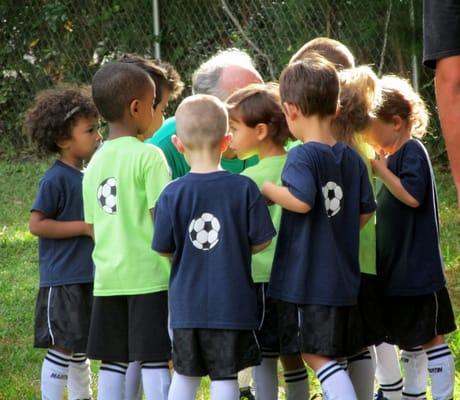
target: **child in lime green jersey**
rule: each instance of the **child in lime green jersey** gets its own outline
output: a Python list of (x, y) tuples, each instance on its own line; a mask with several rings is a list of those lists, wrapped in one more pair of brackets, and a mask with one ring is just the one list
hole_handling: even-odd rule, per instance
[[(258, 297), (260, 325), (256, 333), (262, 352), (263, 359), (260, 366), (254, 367), (253, 372), (257, 399), (273, 400), (278, 398), (277, 360), (280, 355), (283, 364), (287, 400), (304, 399), (308, 397), (308, 380), (307, 373), (300, 355), (297, 343), (297, 311), (295, 307), (289, 309), (266, 296), (267, 285), (270, 279), (272, 265), (276, 244), (276, 237), (272, 244), (252, 258), (252, 276), (258, 290)], [(246, 169), (242, 174), (252, 178), (260, 188), (266, 180), (281, 184), (281, 174), (287, 155), (284, 147), (290, 135), (280, 102), (278, 84), (253, 84), (234, 93), (227, 100), (230, 118), (230, 129), (233, 135), (231, 146), (240, 160), (246, 160), (256, 155), (260, 159), (259, 163)], [(277, 230), (279, 228), (282, 208), (274, 204), (269, 207), (273, 224)], [(279, 324), (289, 324), (291, 335), (279, 337)]]

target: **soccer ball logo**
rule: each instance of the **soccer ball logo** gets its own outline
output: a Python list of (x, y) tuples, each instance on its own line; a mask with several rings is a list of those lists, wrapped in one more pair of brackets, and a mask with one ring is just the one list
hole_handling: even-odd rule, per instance
[(189, 237), (193, 245), (198, 249), (205, 251), (209, 250), (216, 246), (219, 241), (219, 232), (221, 227), (219, 222), (217, 218), (213, 215), (209, 213), (203, 213), (200, 217), (192, 220), (189, 226)]
[(325, 206), (328, 218), (335, 216), (340, 210), (341, 208), (341, 202), (343, 198), (343, 191), (341, 187), (334, 182), (330, 181), (323, 186), (322, 191), (325, 201)]
[(100, 185), (97, 192), (97, 196), (99, 203), (104, 211), (111, 215), (116, 214), (117, 208), (117, 188), (116, 186), (117, 182), (115, 178), (111, 177), (104, 180)]

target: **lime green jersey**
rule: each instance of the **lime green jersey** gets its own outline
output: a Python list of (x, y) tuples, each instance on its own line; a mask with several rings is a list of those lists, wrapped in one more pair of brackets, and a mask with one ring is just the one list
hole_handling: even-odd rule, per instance
[(151, 212), (162, 190), (170, 180), (169, 169), (161, 151), (154, 146), (145, 144), (132, 137), (122, 137), (104, 143), (101, 149), (96, 152), (84, 173), (83, 184), (84, 212), (86, 223), (93, 224), (95, 243), (93, 258), (95, 269), (94, 294), (98, 296), (131, 295), (157, 292), (168, 289), (170, 268), (168, 260), (154, 252), (151, 248), (153, 236), (153, 225)]

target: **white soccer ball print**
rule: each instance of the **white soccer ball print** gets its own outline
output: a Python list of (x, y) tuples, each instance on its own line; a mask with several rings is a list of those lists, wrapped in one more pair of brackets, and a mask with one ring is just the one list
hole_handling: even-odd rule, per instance
[(341, 202), (343, 198), (343, 191), (341, 187), (333, 181), (329, 181), (322, 187), (322, 191), (325, 201), (325, 207), (327, 215), (329, 218), (334, 216), (340, 211), (341, 207)]
[(97, 197), (100, 205), (105, 212), (109, 214), (116, 214), (117, 208), (117, 182), (115, 178), (111, 177), (104, 180), (100, 185), (97, 192)]
[(221, 228), (220, 222), (213, 214), (205, 212), (201, 216), (197, 218), (192, 220), (189, 226), (189, 237), (192, 243), (196, 248), (200, 250), (207, 251), (215, 247), (219, 241), (219, 232)]

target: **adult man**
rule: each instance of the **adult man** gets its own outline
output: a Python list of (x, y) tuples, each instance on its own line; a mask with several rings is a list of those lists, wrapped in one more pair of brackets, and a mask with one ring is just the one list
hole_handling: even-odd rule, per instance
[[(208, 94), (213, 95), (224, 101), (228, 96), (236, 90), (252, 83), (262, 83), (263, 81), (260, 75), (255, 68), (250, 56), (245, 52), (238, 49), (228, 49), (219, 52), (201, 65), (194, 73), (192, 79), (192, 90), (194, 94)], [(171, 138), (176, 132), (176, 127), (175, 118), (173, 117), (166, 120), (162, 128), (150, 139), (147, 142), (155, 145), (161, 148), (172, 171), (172, 178), (174, 179), (187, 173), (190, 168), (186, 162), (184, 156), (180, 154), (171, 142)], [(221, 162), (222, 168), (231, 172), (239, 173), (246, 168), (257, 163), (257, 157), (252, 157), (247, 160), (239, 160), (231, 149), (224, 152)]]

